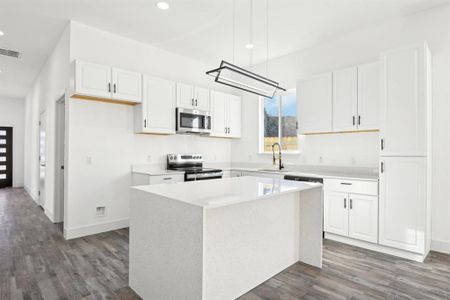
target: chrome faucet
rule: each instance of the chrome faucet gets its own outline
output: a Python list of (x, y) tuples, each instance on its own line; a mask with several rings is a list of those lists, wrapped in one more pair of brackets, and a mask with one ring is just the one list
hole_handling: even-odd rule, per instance
[(276, 163), (276, 160), (274, 147), (277, 145), (279, 150), (279, 155), (278, 159), (279, 163), (279, 170), (281, 170), (285, 167), (284, 166), (282, 162), (282, 158), (281, 147), (279, 143), (275, 143), (272, 145), (273, 159), (273, 165), (277, 164)]

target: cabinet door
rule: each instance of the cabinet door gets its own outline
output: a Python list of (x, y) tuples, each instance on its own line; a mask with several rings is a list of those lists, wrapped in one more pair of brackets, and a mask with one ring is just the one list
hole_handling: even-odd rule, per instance
[(241, 116), (241, 98), (238, 96), (232, 95), (228, 95), (228, 130), (228, 136), (234, 138), (240, 138), (241, 136), (241, 123), (242, 125)]
[(194, 86), (188, 84), (177, 82), (176, 86), (177, 86), (176, 102), (178, 107), (188, 108), (189, 109), (193, 109), (195, 103), (194, 98)]
[(114, 99), (134, 102), (139, 103), (142, 101), (142, 74), (130, 71), (114, 68), (112, 70), (112, 84), (113, 82), (112, 91), (112, 98)]
[(75, 80), (75, 94), (96, 97), (107, 98), (111, 98), (111, 68), (108, 66), (102, 65), (79, 61), (76, 61)]
[(228, 98), (227, 94), (215, 91), (211, 91), (211, 113), (212, 125), (211, 136), (222, 137), (228, 137), (227, 130), (227, 112), (228, 106), (227, 104)]
[(382, 157), (381, 161), (380, 176), (380, 180), (379, 237), (379, 243), (383, 245), (424, 254), (425, 249), (426, 217), (427, 202), (426, 197), (426, 158), (416, 157)]
[(357, 126), (357, 68), (355, 67), (344, 69), (333, 72), (333, 131), (351, 131), (356, 130)]
[(194, 105), (195, 103), (195, 109), (203, 110), (204, 111), (210, 111), (210, 90), (205, 88), (197, 87), (195, 87), (195, 100)]
[(357, 194), (349, 194), (349, 237), (374, 243), (378, 243), (378, 197), (374, 196), (361, 195)]
[(380, 117), (380, 112), (379, 108), (380, 104), (380, 81), (379, 62), (373, 63), (358, 66), (358, 120), (358, 130), (374, 130), (379, 129)]
[(147, 76), (144, 76), (144, 94), (143, 109), (145, 113), (144, 132), (148, 133), (175, 134), (175, 96), (176, 92), (175, 87), (175, 82), (169, 80)]
[(325, 191), (324, 194), (324, 231), (344, 236), (348, 236), (348, 205), (349, 203), (348, 194), (339, 192)]
[(299, 129), (299, 134), (330, 132), (332, 131), (332, 74), (330, 73), (310, 79), (297, 82), (297, 97), (298, 107)]
[(384, 143), (384, 148), (381, 152), (382, 155), (391, 156), (419, 156), (426, 155), (426, 136), (427, 94), (426, 89), (427, 83), (425, 50), (423, 45), (385, 52), (381, 57), (381, 72), (382, 76), (381, 89), (381, 137)]

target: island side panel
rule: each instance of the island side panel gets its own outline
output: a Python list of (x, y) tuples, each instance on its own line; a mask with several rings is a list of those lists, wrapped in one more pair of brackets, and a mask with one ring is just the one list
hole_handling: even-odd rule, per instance
[(174, 200), (154, 195), (138, 190), (132, 190), (130, 213), (130, 259), (129, 286), (144, 299), (202, 299), (202, 277), (203, 213), (202, 208)]
[(302, 262), (317, 267), (322, 268), (322, 257), (323, 235), (323, 190), (322, 187), (303, 191), (300, 194), (300, 236), (299, 259)]
[(235, 299), (298, 261), (299, 249), (299, 192), (295, 192), (218, 208), (205, 209), (204, 248), (204, 299), (208, 300)]

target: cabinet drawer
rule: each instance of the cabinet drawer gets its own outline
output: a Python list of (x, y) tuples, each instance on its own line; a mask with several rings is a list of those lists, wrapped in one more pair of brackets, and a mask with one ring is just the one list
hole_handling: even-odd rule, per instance
[(155, 184), (174, 183), (179, 182), (183, 182), (184, 180), (184, 175), (182, 174), (169, 174), (167, 175), (162, 175), (154, 176), (150, 176), (150, 183), (151, 185)]
[(329, 179), (324, 179), (324, 190), (340, 192), (359, 194), (370, 195), (378, 195), (378, 182), (374, 181), (367, 181), (351, 180)]

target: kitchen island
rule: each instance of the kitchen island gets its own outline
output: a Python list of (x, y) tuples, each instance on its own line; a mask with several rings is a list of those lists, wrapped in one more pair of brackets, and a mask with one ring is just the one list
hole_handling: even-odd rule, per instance
[(296, 262), (300, 261), (320, 268), (322, 264), (322, 220), (323, 194), (321, 184), (289, 181), (278, 179), (251, 177), (241, 177), (202, 181), (132, 187), (130, 226), (130, 287), (145, 299), (235, 299)]

